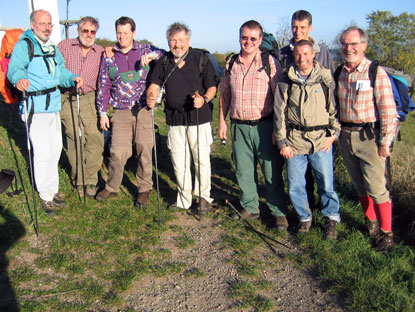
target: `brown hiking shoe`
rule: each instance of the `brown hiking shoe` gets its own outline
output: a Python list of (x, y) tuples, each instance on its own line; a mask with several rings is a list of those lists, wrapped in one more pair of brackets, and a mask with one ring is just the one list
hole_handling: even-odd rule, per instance
[(337, 224), (338, 222), (334, 220), (328, 219), (326, 223), (325, 236), (326, 234), (327, 239), (334, 240), (338, 239), (337, 238)]
[(258, 219), (259, 217), (259, 212), (258, 214), (254, 214), (249, 212), (246, 210), (242, 210), (241, 213), (240, 213), (243, 219), (248, 220)]
[(107, 200), (108, 198), (116, 194), (116, 193), (111, 192), (106, 189), (104, 189), (96, 195), (95, 199), (100, 202)]
[(287, 231), (289, 225), (287, 220), (285, 216), (278, 216), (277, 215), (275, 224), (277, 231)]
[(306, 221), (304, 222), (300, 222), (297, 229), (297, 233), (300, 234), (308, 233), (310, 229), (311, 225), (311, 221)]
[(57, 193), (56, 193), (53, 198), (53, 205), (56, 207), (65, 207), (66, 205), (66, 200), (65, 202), (63, 194)]
[(147, 207), (148, 205), (148, 201), (149, 195), (151, 192), (151, 190), (143, 192), (142, 192), (138, 194), (138, 197), (135, 203), (136, 206), (140, 208)]
[(41, 200), (42, 204), (42, 207), (44, 211), (47, 216), (51, 216), (51, 217), (56, 215), (56, 212), (55, 207), (53, 201), (49, 201)]
[(380, 235), (380, 229), (379, 224), (377, 220), (371, 220), (367, 219), (366, 226), (369, 232), (369, 236), (372, 238), (378, 238)]
[(377, 251), (385, 251), (389, 249), (393, 246), (393, 233), (391, 232), (382, 232), (382, 233), (379, 239), (376, 241)]
[(200, 198), (200, 201), (198, 207), (198, 212), (199, 216), (207, 215), (210, 209), (210, 203), (203, 198)]

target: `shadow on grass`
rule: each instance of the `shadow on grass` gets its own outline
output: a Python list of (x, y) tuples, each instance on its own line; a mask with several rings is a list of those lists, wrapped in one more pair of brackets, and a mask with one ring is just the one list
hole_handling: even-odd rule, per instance
[(6, 254), (9, 249), (21, 238), (25, 235), (26, 232), (24, 227), (20, 220), (1, 205), (0, 206), (0, 212), (2, 221), (0, 225), (0, 296), (0, 310), (11, 312), (19, 311), (19, 305), (13, 289), (7, 268), (9, 264)]

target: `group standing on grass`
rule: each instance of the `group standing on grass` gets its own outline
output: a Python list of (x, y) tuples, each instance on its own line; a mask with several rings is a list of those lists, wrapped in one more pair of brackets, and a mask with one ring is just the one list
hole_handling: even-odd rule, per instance
[[(21, 103), (22, 118), (28, 127), (30, 141), (33, 146), (34, 176), (44, 212), (53, 217), (57, 208), (66, 204), (58, 189), (58, 162), (62, 147), (61, 122), (63, 126), (73, 185), (81, 196), (89, 196), (103, 202), (119, 191), (125, 165), (134, 147), (138, 158), (136, 175), (138, 186), (137, 207), (147, 207), (152, 186), (153, 110), (160, 102), (160, 97), (164, 97), (166, 122), (169, 127), (167, 140), (177, 184), (177, 198), (169, 209), (182, 210), (192, 207), (192, 194), (199, 197), (197, 209), (201, 215), (208, 213), (211, 202), (211, 185), (210, 147), (213, 141), (211, 125), (213, 108), (212, 99), (216, 96), (218, 83), (214, 67), (205, 52), (190, 47), (191, 31), (184, 23), (174, 23), (168, 27), (166, 35), (170, 51), (165, 51), (148, 44), (139, 44), (134, 41), (136, 26), (134, 20), (128, 17), (120, 17), (115, 23), (117, 43), (106, 50), (94, 43), (99, 25), (95, 17), (83, 17), (78, 24), (78, 38), (64, 40), (57, 46), (49, 40), (52, 28), (51, 15), (46, 10), (36, 10), (30, 16), (31, 29), (25, 32), (14, 49), (8, 71), (8, 78), (17, 89), (25, 92), (26, 101)], [(333, 143), (339, 138), (341, 152), (364, 211), (370, 236), (376, 239), (378, 250), (387, 250), (393, 245), (392, 222), (392, 207), (384, 176), (385, 164), (395, 132), (397, 114), (390, 82), (384, 70), (379, 67), (373, 88), (369, 79), (369, 61), (364, 54), (368, 44), (365, 32), (357, 27), (349, 27), (340, 35), (341, 51), (344, 61), (334, 79), (335, 67), (327, 48), (308, 35), (312, 29), (312, 18), (309, 12), (301, 10), (294, 13), (291, 21), (293, 37), (288, 45), (282, 48), (279, 59), (260, 50), (263, 34), (261, 24), (252, 20), (245, 22), (239, 29), (240, 53), (227, 62), (224, 76), (220, 85), (219, 112), (219, 138), (227, 140), (226, 118), (229, 113), (232, 142), (232, 157), (240, 193), (241, 216), (246, 219), (259, 218), (259, 205), (257, 167), (258, 161), (264, 175), (267, 205), (274, 217), (277, 231), (288, 231), (287, 206), (284, 193), (283, 166), (287, 168), (288, 193), (299, 220), (297, 233), (306, 233), (310, 230), (314, 203), (314, 182), (317, 186), (322, 214), (326, 219), (326, 236), (330, 239), (337, 239), (337, 225), (340, 221), (339, 200), (334, 188), (333, 159)], [(96, 195), (96, 190), (104, 145), (102, 130), (111, 129), (112, 133), (108, 175), (105, 188)], [(195, 182), (192, 187), (191, 158), (194, 162)], [(29, 42), (34, 46), (35, 57), (29, 57)], [(114, 108), (112, 118), (107, 117), (109, 104)], [(80, 147), (85, 151), (83, 158)]]

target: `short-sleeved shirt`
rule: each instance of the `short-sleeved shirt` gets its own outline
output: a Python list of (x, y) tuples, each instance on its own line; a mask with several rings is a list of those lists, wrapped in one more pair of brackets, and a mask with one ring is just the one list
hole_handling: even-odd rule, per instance
[[(190, 48), (188, 54), (183, 60), (184, 64), (181, 68), (175, 67), (176, 63), (171, 52), (169, 52), (158, 61), (151, 75), (150, 82), (160, 86), (165, 82), (166, 95), (165, 100), (166, 106), (165, 108), (167, 124), (171, 126), (186, 125), (196, 125), (197, 121), (196, 110), (193, 106), (193, 96), (197, 90), (202, 97), (210, 87), (216, 86), (216, 76), (214, 68), (210, 61), (205, 62), (201, 62), (201, 57), (209, 57), (201, 51)], [(213, 105), (209, 103), (200, 108), (198, 114), (199, 120), (199, 124), (207, 123), (212, 121), (212, 115)]]
[[(221, 83), (220, 89), (224, 105), (229, 105), (229, 114), (231, 119), (246, 120), (255, 120), (272, 115), (273, 109), (274, 93), (276, 86), (278, 76), (277, 69), (274, 58), (269, 55), (270, 73), (270, 78), (263, 67), (260, 50), (254, 58), (250, 67), (246, 68), (239, 56), (235, 61), (232, 67), (230, 74), (225, 74)], [(229, 66), (229, 60), (227, 66)]]
[(94, 43), (91, 48), (86, 57), (83, 57), (82, 52), (82, 46), (78, 38), (66, 39), (60, 42), (58, 46), (59, 51), (61, 52), (65, 60), (65, 67), (75, 74), (81, 76), (83, 80), (83, 85), (80, 89), (81, 94), (85, 94), (97, 90), (97, 80), (100, 66), (101, 58), (104, 49), (100, 46)]

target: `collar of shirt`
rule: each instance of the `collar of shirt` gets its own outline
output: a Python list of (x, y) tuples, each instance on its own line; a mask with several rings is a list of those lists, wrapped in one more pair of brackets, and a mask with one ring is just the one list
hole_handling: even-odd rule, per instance
[(315, 69), (314, 65), (313, 68), (310, 74), (305, 78), (304, 77), (304, 76), (299, 73), (297, 68), (297, 66), (295, 71), (297, 76), (300, 80), (303, 85), (305, 84), (308, 79), (312, 76), (315, 70)]

